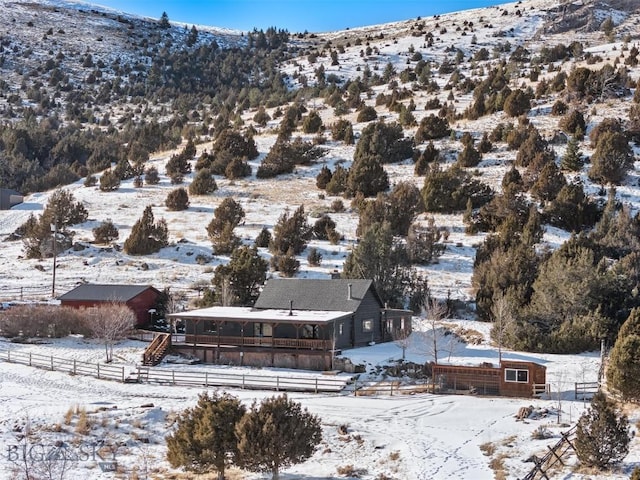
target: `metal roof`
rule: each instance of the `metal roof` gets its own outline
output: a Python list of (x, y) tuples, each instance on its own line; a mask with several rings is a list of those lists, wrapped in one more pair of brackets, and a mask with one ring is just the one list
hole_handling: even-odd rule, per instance
[(149, 285), (130, 285), (108, 284), (82, 284), (57, 298), (63, 301), (102, 301), (106, 302), (110, 301), (123, 302), (129, 301), (148, 289), (152, 289), (159, 293), (155, 288)]
[(353, 312), (357, 310), (370, 288), (381, 307), (383, 305), (373, 287), (373, 280), (367, 279), (271, 279), (266, 284), (254, 306), (258, 309), (289, 309), (292, 301), (294, 310), (308, 310), (346, 312)]

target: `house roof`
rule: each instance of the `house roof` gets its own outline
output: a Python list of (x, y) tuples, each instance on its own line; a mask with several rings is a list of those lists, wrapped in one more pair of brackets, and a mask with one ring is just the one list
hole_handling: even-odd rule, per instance
[[(293, 310), (308, 310), (346, 312), (355, 312), (367, 293), (371, 289), (381, 308), (382, 304), (373, 286), (373, 281), (369, 279), (364, 280), (360, 279), (271, 279), (266, 284), (253, 308), (262, 309), (289, 309), (293, 301)], [(351, 296), (349, 296), (349, 285), (351, 285)]]
[(23, 197), (23, 194), (19, 192), (12, 189), (2, 188), (0, 188), (0, 194), (5, 195), (10, 195)]
[(184, 312), (168, 314), (169, 318), (174, 318), (194, 320), (224, 320), (245, 321), (250, 323), (261, 322), (323, 324), (351, 315), (351, 312), (340, 311), (320, 311), (277, 309), (263, 309), (261, 310), (249, 307), (225, 307), (217, 306)]
[(124, 302), (129, 301), (148, 289), (152, 289), (159, 293), (154, 287), (147, 285), (130, 285), (108, 284), (82, 284), (57, 298), (63, 301), (102, 301), (106, 302), (111, 301)]

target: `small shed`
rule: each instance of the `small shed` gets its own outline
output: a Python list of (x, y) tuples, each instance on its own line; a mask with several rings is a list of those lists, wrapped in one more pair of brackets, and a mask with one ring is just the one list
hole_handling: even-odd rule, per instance
[(546, 382), (546, 367), (535, 362), (503, 360), (497, 367), (490, 363), (485, 363), (475, 366), (449, 365), (433, 365), (433, 375), (435, 386), (442, 391), (466, 392), (484, 395), (496, 395), (518, 397), (532, 397), (548, 390)]
[(112, 303), (124, 304), (134, 312), (137, 319), (136, 326), (143, 326), (148, 324), (151, 318), (150, 310), (157, 310), (161, 299), (162, 293), (152, 286), (146, 285), (95, 284), (86, 283), (78, 286), (59, 297), (62, 306), (66, 306), (74, 308), (87, 308)]
[(0, 188), (0, 210), (7, 210), (23, 202), (24, 198), (22, 194), (12, 189)]

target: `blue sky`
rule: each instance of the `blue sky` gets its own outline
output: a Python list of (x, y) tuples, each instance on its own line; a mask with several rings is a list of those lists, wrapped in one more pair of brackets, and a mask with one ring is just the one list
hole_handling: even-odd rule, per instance
[(308, 31), (313, 32), (323, 32), (409, 19), (420, 16), (425, 17), (437, 14), (504, 3), (508, 0), (312, 0), (118, 0), (88, 0), (93, 3), (126, 12), (155, 18), (159, 18), (164, 10), (168, 15), (170, 20), (192, 24), (222, 27), (247, 31), (257, 28), (264, 30), (271, 26), (288, 30), (292, 33)]

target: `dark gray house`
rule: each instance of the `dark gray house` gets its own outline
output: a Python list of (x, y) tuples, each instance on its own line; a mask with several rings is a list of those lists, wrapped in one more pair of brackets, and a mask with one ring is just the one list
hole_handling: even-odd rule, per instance
[(336, 330), (336, 348), (346, 348), (355, 347), (392, 340), (392, 333), (399, 329), (410, 331), (411, 311), (386, 309), (376, 291), (372, 280), (366, 279), (274, 279), (267, 282), (253, 308), (258, 309), (284, 309), (351, 312), (348, 319), (339, 323)]
[(18, 204), (22, 203), (24, 198), (22, 194), (12, 189), (0, 188), (0, 210), (5, 210), (9, 209)]
[(371, 280), (348, 279), (273, 279), (267, 282), (254, 307), (211, 307), (193, 311), (170, 314), (172, 321), (181, 320), (185, 325), (185, 334), (181, 339), (193, 353), (201, 357), (204, 361), (227, 362), (249, 365), (266, 365), (318, 369), (330, 368), (332, 358), (342, 350), (391, 340), (400, 332), (405, 335), (411, 332), (411, 311), (384, 308)]

